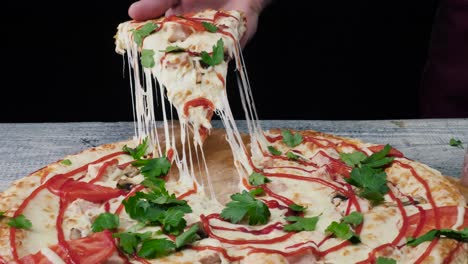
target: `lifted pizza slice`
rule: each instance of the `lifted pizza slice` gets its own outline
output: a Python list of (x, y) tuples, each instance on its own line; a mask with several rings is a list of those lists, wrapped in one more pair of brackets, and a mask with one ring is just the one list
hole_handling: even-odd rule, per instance
[[(116, 51), (122, 54), (127, 52), (129, 56), (129, 63), (138, 76), (139, 75), (138, 62), (139, 59), (143, 68), (141, 80), (134, 80), (136, 86), (153, 87), (152, 76), (160, 84), (160, 93), (164, 95), (164, 86), (169, 102), (176, 108), (181, 125), (188, 124), (194, 129), (194, 141), (201, 145), (211, 129), (211, 119), (215, 110), (223, 110), (227, 107), (226, 92), (226, 77), (229, 60), (239, 52), (239, 41), (246, 30), (245, 18), (239, 11), (225, 11), (206, 10), (202, 12), (180, 16), (171, 16), (143, 22), (130, 21), (120, 24), (116, 38)], [(146, 88), (145, 92), (150, 94), (150, 89)], [(135, 107), (138, 116), (138, 102)], [(147, 94), (149, 99), (152, 95)]]

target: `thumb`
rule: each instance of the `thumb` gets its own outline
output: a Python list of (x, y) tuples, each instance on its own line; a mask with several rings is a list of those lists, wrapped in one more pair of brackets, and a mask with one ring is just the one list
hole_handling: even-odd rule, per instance
[(136, 2), (131, 5), (128, 11), (130, 17), (136, 20), (145, 20), (159, 17), (165, 13), (169, 9), (174, 6), (180, 2), (177, 0), (141, 0)]

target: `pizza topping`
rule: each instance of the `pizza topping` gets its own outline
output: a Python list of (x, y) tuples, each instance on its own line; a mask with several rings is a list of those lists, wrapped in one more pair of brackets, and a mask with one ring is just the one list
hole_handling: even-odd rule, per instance
[(289, 151), (288, 153), (287, 151), (286, 157), (290, 160), (298, 160), (300, 157), (292, 152), (293, 151)]
[(210, 56), (206, 51), (202, 51), (201, 54), (201, 61), (207, 65), (211, 66), (215, 66), (219, 64), (224, 61), (224, 44), (222, 38), (220, 38), (215, 46), (213, 46), (212, 55)]
[(243, 220), (248, 220), (249, 225), (266, 224), (271, 214), (266, 204), (254, 198), (252, 194), (244, 190), (242, 193), (238, 193), (231, 195), (232, 202), (227, 203), (226, 208), (223, 209), (221, 215), (222, 219), (228, 220), (232, 223), (238, 223)]
[(270, 153), (275, 156), (278, 156), (282, 154), (282, 152), (278, 150), (274, 147), (272, 146), (268, 146), (267, 148)]
[(60, 163), (64, 165), (70, 166), (72, 163), (69, 159), (65, 159), (60, 162)]
[(135, 42), (138, 46), (138, 47), (142, 46), (143, 40), (143, 39), (149, 35), (159, 27), (154, 23), (152, 22), (148, 22), (139, 29), (135, 30), (133, 36)]
[(284, 219), (286, 220), (293, 223), (285, 225), (282, 229), (287, 232), (298, 231), (296, 232), (303, 231), (314, 231), (316, 227), (317, 222), (318, 222), (319, 218), (318, 216), (312, 217), (289, 216)]
[(29, 220), (23, 215), (19, 215), (16, 217), (12, 218), (8, 221), (8, 225), (11, 227), (13, 227), (19, 229), (28, 229), (32, 228), (32, 224), (30, 220)]
[(335, 221), (333, 221), (326, 229), (325, 231), (330, 233), (337, 237), (345, 240), (349, 240), (352, 244), (360, 243), (360, 239), (358, 235), (356, 235), (346, 223), (339, 223)]
[(458, 139), (452, 138), (451, 138), (449, 142), (449, 145), (455, 147), (459, 147), (463, 149), (462, 141)]
[(302, 143), (303, 139), (302, 135), (299, 133), (292, 134), (289, 130), (286, 130), (284, 129), (280, 132), (282, 133), (283, 141), (287, 146), (291, 147), (295, 147)]
[(253, 172), (249, 177), (249, 184), (253, 186), (257, 186), (265, 184), (270, 182), (272, 181), (263, 175), (259, 173), (255, 172)]
[(155, 54), (153, 50), (149, 49), (143, 49), (141, 52), (141, 58), (140, 58), (142, 66), (146, 68), (151, 68), (155, 66), (154, 55)]
[(376, 261), (376, 264), (397, 264), (396, 260), (389, 258), (382, 257), (378, 257)]
[(198, 225), (194, 225), (191, 227), (186, 231), (178, 236), (177, 237), (175, 241), (176, 248), (180, 248), (193, 242), (201, 238), (199, 237), (198, 232), (199, 234), (199, 227)]
[(359, 212), (355, 212), (357, 211), (353, 212), (348, 215), (343, 217), (343, 223), (349, 224), (355, 226), (356, 226), (360, 225), (363, 221), (363, 215)]
[(212, 33), (213, 33), (217, 32), (218, 28), (217, 26), (211, 23), (204, 21), (203, 20), (202, 24), (205, 28), (208, 31)]
[(172, 251), (174, 251), (176, 247), (175, 243), (165, 238), (161, 238), (163, 239), (152, 239), (144, 241), (141, 246), (137, 254), (140, 258), (141, 257), (149, 259), (157, 258), (169, 255)]
[(292, 211), (299, 212), (304, 212), (306, 209), (306, 207), (299, 205), (295, 203), (291, 204), (288, 206), (290, 210), (291, 209)]
[(147, 138), (143, 139), (141, 144), (140, 144), (135, 148), (130, 148), (126, 145), (125, 144), (122, 150), (123, 151), (126, 153), (127, 153), (132, 156), (135, 160), (141, 159), (146, 153), (148, 146)]
[(152, 233), (150, 231), (143, 233), (130, 233), (132, 232), (114, 233), (112, 237), (119, 238), (119, 247), (126, 253), (131, 255), (135, 253), (139, 244), (142, 242), (147, 240), (151, 238)]
[(142, 167), (141, 169), (141, 173), (146, 177), (158, 177), (166, 175), (169, 172), (171, 165), (170, 161), (165, 157), (160, 157), (162, 158), (157, 158), (141, 160), (137, 160), (131, 164), (137, 167)]
[(117, 215), (110, 213), (106, 212), (99, 215), (98, 216), (94, 221), (91, 227), (93, 232), (100, 232), (107, 229), (109, 230), (116, 229), (119, 225), (119, 218)]
[(265, 192), (263, 188), (256, 188), (249, 191), (249, 192), (253, 197), (254, 195), (254, 197), (263, 195)]
[(82, 234), (81, 230), (80, 230), (76, 228), (71, 228), (70, 233), (70, 240), (73, 240), (82, 238)]
[(391, 157), (386, 157), (392, 149), (390, 145), (386, 145), (382, 150), (364, 159), (362, 155), (353, 153), (351, 154), (340, 154), (340, 158), (349, 165), (357, 166), (352, 169), (349, 179), (345, 177), (345, 181), (361, 189), (359, 196), (370, 200), (374, 205), (384, 201), (384, 196), (389, 190), (387, 183), (387, 175), (382, 167), (392, 162), (395, 158)]
[(363, 152), (357, 151), (356, 152), (350, 153), (340, 153), (340, 159), (344, 162), (349, 166), (353, 167), (358, 166), (360, 166), (361, 162), (363, 162), (367, 157)]
[(439, 229), (441, 230), (434, 229), (417, 238), (411, 238), (413, 237), (408, 238), (407, 243), (408, 246), (416, 246), (424, 242), (434, 240), (435, 238), (444, 237), (452, 239), (463, 242), (468, 242), (468, 228), (464, 228), (464, 229), (460, 231), (449, 229)]
[(165, 50), (160, 50), (161, 52), (170, 53), (174, 53), (187, 51), (183, 48), (178, 46), (167, 46)]

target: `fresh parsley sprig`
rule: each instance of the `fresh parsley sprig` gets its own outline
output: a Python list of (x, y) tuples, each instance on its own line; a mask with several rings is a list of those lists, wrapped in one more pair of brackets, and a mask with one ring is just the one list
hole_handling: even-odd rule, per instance
[(257, 186), (265, 184), (271, 182), (271, 180), (266, 177), (262, 174), (255, 172), (253, 172), (249, 177), (248, 182), (249, 180), (249, 184), (253, 186)]
[(288, 130), (284, 129), (280, 132), (282, 133), (283, 141), (287, 146), (291, 147), (295, 147), (302, 143), (303, 139), (302, 135), (299, 133), (292, 133)]
[(212, 23), (204, 21), (203, 20), (202, 24), (205, 28), (208, 31), (212, 33), (213, 33), (217, 32), (218, 28), (217, 26)]
[(293, 223), (289, 224), (288, 224), (283, 227), (283, 230), (287, 232), (291, 232), (296, 231), (296, 232), (303, 231), (314, 231), (316, 227), (316, 225), (319, 219), (319, 216), (311, 217), (310, 217), (289, 216), (284, 219), (288, 221)]
[(267, 148), (270, 153), (275, 156), (278, 156), (282, 154), (282, 152), (278, 150), (274, 147), (272, 146), (268, 146)]
[(376, 264), (395, 264), (397, 263), (395, 259), (382, 257), (378, 257), (376, 260)]
[(410, 246), (416, 246), (422, 243), (427, 241), (431, 241), (436, 238), (440, 237), (444, 237), (452, 239), (463, 242), (468, 242), (468, 228), (464, 228), (464, 229), (460, 231), (449, 229), (439, 229), (441, 230), (434, 229), (417, 238), (408, 237), (407, 241), (407, 245)]
[(17, 215), (19, 216), (10, 219), (7, 224), (11, 227), (17, 228), (20, 229), (30, 229), (32, 228), (32, 224), (30, 220), (28, 219), (23, 215)]
[(326, 229), (325, 231), (330, 233), (337, 237), (342, 239), (345, 240), (349, 240), (352, 244), (360, 243), (360, 239), (358, 235), (353, 232), (349, 226), (345, 223), (339, 223), (335, 221), (333, 221)]
[(126, 145), (122, 148), (123, 152), (124, 152), (130, 155), (136, 160), (141, 159), (146, 153), (148, 146), (147, 138), (146, 138), (142, 140), (142, 144), (141, 142), (136, 148), (131, 148)]
[(262, 201), (258, 200), (250, 193), (244, 190), (242, 193), (238, 193), (231, 195), (231, 200), (222, 211), (220, 216), (224, 219), (229, 221), (232, 223), (238, 223), (244, 220), (248, 221), (248, 225), (266, 224), (271, 214), (268, 207)]
[(100, 232), (107, 229), (109, 230), (116, 229), (119, 225), (119, 216), (111, 213), (105, 212), (106, 213), (101, 213), (94, 221), (91, 227), (93, 232)]
[(373, 154), (368, 157), (362, 152), (346, 153), (340, 153), (340, 159), (348, 165), (353, 167), (349, 178), (345, 178), (346, 182), (361, 189), (358, 195), (369, 200), (374, 204), (378, 204), (384, 200), (384, 196), (389, 190), (387, 183), (387, 175), (384, 170), (383, 167), (390, 163), (395, 159), (392, 157), (387, 157), (391, 149), (391, 145), (386, 145), (382, 150)]
[(169, 172), (171, 165), (170, 161), (165, 157), (159, 157), (161, 158), (145, 159), (140, 159), (132, 163), (132, 165), (138, 167), (142, 167), (141, 169), (141, 173), (146, 177), (158, 177), (166, 175)]
[(212, 55), (210, 56), (208, 52), (204, 51), (201, 52), (201, 61), (206, 64), (210, 66), (215, 66), (219, 64), (224, 61), (224, 44), (222, 38), (220, 38), (215, 46), (213, 46)]
[(143, 39), (149, 35), (155, 30), (158, 28), (158, 25), (152, 22), (148, 22), (139, 29), (135, 30), (134, 31), (133, 37), (135, 42), (138, 46), (138, 47), (142, 46), (143, 40)]

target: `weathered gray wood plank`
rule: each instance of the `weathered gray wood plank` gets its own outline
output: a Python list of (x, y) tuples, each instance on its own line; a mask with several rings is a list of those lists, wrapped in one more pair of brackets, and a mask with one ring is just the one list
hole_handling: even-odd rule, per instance
[[(463, 140), (465, 148), (468, 141), (468, 119), (440, 119), (438, 120), (398, 120), (374, 121), (262, 121), (263, 128), (285, 127), (297, 129), (311, 129), (353, 138), (358, 138), (368, 142), (384, 144), (388, 143), (402, 151), (409, 158), (420, 161), (440, 171), (446, 175), (460, 176), (464, 153), (463, 149), (452, 147), (448, 144), (451, 137)], [(67, 155), (75, 153), (90, 147), (127, 139), (133, 137), (133, 124), (129, 122), (119, 122), (117, 123), (64, 123), (0, 124), (0, 190), (5, 189), (11, 182)], [(239, 121), (240, 130), (246, 131), (245, 122)], [(215, 122), (215, 127), (221, 127), (220, 121)]]

